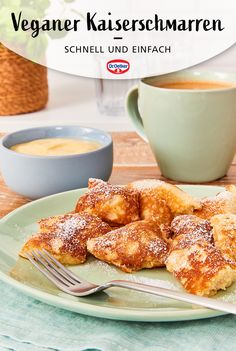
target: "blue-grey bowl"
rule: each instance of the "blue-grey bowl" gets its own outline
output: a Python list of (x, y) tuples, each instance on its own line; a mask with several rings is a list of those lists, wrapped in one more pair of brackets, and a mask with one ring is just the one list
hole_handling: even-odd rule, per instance
[[(99, 178), (104, 180), (108, 180), (111, 174), (113, 163), (113, 144), (111, 136), (107, 133), (100, 130), (72, 125), (74, 126), (52, 126), (27, 129), (9, 134), (0, 141), (0, 165), (3, 178), (8, 187), (14, 191), (29, 198), (34, 199), (69, 190), (86, 187), (89, 177)], [(93, 140), (102, 144), (101, 148), (87, 153), (75, 155), (51, 156), (37, 156), (24, 154), (9, 150), (13, 145), (43, 138), (56, 138), (54, 137), (79, 138)]]

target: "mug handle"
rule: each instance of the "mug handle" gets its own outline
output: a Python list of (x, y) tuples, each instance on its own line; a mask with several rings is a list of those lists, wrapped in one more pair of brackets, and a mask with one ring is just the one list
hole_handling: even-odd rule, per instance
[(148, 142), (148, 140), (145, 134), (145, 133), (141, 116), (140, 115), (138, 108), (138, 86), (134, 86), (127, 94), (126, 103), (126, 109), (127, 113), (131, 120), (136, 130), (136, 131), (144, 141)]

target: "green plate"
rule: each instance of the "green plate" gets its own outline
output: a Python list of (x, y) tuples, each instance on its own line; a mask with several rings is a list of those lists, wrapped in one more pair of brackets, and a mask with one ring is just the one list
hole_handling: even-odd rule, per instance
[[(0, 255), (0, 279), (13, 286), (22, 292), (46, 303), (76, 312), (92, 316), (121, 320), (138, 321), (167, 321), (188, 320), (212, 317), (222, 315), (223, 313), (168, 299), (129, 290), (114, 288), (109, 289), (104, 292), (88, 297), (79, 298), (68, 295), (59, 290), (52, 284), (26, 260), (18, 257), (18, 253), (25, 240), (33, 233), (37, 231), (37, 222), (40, 218), (67, 212), (73, 210), (79, 196), (84, 193), (86, 189), (81, 189), (55, 195), (32, 202), (12, 212), (0, 221), (0, 238), (1, 242)], [(144, 270), (131, 274), (124, 273), (114, 267), (90, 257), (85, 264), (69, 268), (75, 273), (94, 283), (102, 283), (114, 279), (126, 279), (139, 282), (145, 282), (173, 289), (182, 290), (179, 284), (172, 275), (164, 269), (158, 269)], [(219, 187), (185, 185), (180, 187), (193, 195), (199, 197), (214, 195), (223, 189)], [(225, 291), (217, 294), (216, 298), (236, 303), (236, 283)]]

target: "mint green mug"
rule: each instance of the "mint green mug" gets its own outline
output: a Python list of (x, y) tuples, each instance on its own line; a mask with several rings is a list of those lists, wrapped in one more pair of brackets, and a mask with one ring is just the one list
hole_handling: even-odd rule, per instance
[[(183, 71), (181, 72), (142, 79), (138, 87), (134, 87), (128, 94), (126, 104), (127, 112), (133, 123), (138, 133), (144, 140), (148, 141), (163, 175), (167, 178), (178, 181), (196, 183), (213, 181), (226, 175), (236, 151), (236, 75), (224, 73), (216, 73)], [(202, 83), (220, 84), (221, 88), (201, 89), (177, 89), (167, 88), (167, 84), (173, 82), (184, 83), (189, 82), (198, 84)]]

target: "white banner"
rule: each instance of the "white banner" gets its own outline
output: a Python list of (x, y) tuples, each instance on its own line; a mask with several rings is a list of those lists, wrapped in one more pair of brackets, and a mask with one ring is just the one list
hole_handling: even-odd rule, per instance
[(235, 19), (236, 7), (236, 0), (229, 0), (225, 2), (217, 0), (149, 0), (145, 1), (131, 0), (120, 0), (113, 2), (106, 0), (91, 1), (87, 0), (54, 0), (50, 2), (46, 0), (2, 0), (0, 12), (0, 41), (6, 46), (25, 57), (36, 62), (57, 70), (81, 76), (97, 78), (116, 79), (129, 79), (167, 73), (189, 67), (215, 56), (233, 45), (236, 40), (236, 23)]

